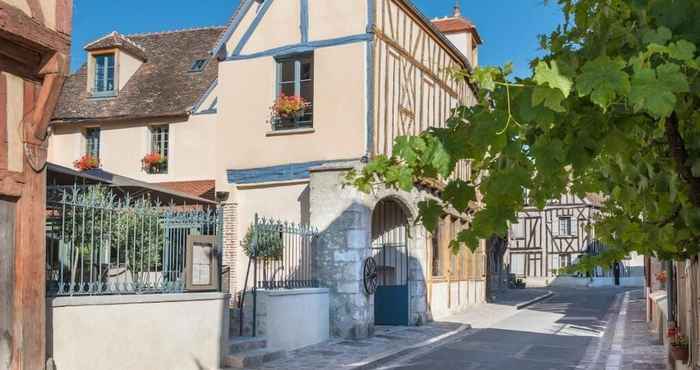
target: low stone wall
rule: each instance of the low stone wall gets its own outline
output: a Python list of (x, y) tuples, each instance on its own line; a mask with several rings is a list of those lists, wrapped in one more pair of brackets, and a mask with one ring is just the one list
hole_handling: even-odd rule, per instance
[(434, 320), (439, 320), (451, 314), (458, 313), (467, 309), (469, 305), (483, 303), (487, 300), (485, 291), (486, 285), (486, 280), (469, 280), (467, 281), (443, 282), (436, 282), (431, 284), (430, 310)]
[[(329, 304), (329, 290), (325, 288), (308, 288), (304, 289), (278, 290), (258, 290), (256, 315), (257, 319), (256, 330), (259, 336), (264, 336), (267, 340), (268, 348), (279, 350), (293, 350), (322, 342), (329, 339), (330, 335)], [(252, 296), (248, 295), (245, 299), (252, 303)]]
[(54, 361), (56, 370), (173, 370), (189, 370), (216, 369), (220, 367), (225, 344), (228, 338), (228, 295), (221, 293), (187, 293), (183, 294), (66, 297), (47, 299), (47, 353)]

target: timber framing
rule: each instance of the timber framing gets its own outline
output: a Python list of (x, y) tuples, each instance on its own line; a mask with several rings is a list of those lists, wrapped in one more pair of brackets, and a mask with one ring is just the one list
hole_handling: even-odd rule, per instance
[(33, 18), (14, 7), (4, 1), (0, 0), (0, 35), (3, 39), (17, 42), (21, 44), (27, 44), (30, 49), (40, 50), (46, 53), (51, 53), (56, 52), (68, 54), (70, 47), (70, 39), (65, 35), (59, 32), (54, 31), (46, 27)]

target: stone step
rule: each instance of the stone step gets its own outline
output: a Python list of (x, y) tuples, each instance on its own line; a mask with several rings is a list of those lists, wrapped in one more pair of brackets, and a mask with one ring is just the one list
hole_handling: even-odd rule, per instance
[(267, 341), (265, 338), (255, 337), (236, 337), (229, 338), (228, 346), (229, 354), (234, 354), (253, 350), (262, 349), (267, 347)]
[(279, 350), (259, 349), (242, 352), (225, 356), (224, 361), (224, 365), (229, 368), (238, 369), (243, 369), (256, 368), (262, 366), (264, 363), (286, 357), (286, 351)]

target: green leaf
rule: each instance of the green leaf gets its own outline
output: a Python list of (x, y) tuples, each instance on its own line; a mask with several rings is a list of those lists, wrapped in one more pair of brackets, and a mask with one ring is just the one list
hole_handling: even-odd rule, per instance
[(453, 206), (458, 212), (466, 212), (469, 207), (469, 202), (476, 201), (476, 193), (475, 188), (470, 185), (466, 182), (461, 180), (451, 180), (444, 189), (442, 194), (442, 198)]
[(472, 74), (471, 79), (476, 84), (482, 89), (489, 91), (494, 91), (496, 86), (495, 83), (496, 76), (498, 75), (498, 69), (491, 67), (481, 67), (475, 69)]
[(442, 208), (441, 204), (436, 201), (432, 199), (428, 199), (418, 203), (419, 213), (418, 222), (422, 223), (428, 231), (433, 232), (437, 229), (439, 222), (440, 217), (442, 214)]
[(681, 40), (670, 44), (668, 48), (670, 57), (682, 61), (689, 61), (693, 60), (695, 53), (696, 49), (695, 45), (685, 40)]
[(677, 99), (674, 93), (687, 92), (689, 88), (687, 80), (685, 76), (680, 70), (678, 65), (671, 63), (667, 63), (660, 66), (656, 70), (649, 68), (643, 68), (635, 72), (632, 78), (629, 99), (633, 106), (636, 112), (644, 110), (660, 118), (667, 117), (673, 112)]
[(576, 86), (579, 96), (583, 97), (590, 94), (592, 101), (606, 111), (609, 105), (618, 96), (623, 96), (629, 93), (631, 87), (628, 74), (623, 70), (626, 66), (625, 62), (618, 58), (614, 60), (607, 56), (602, 56), (594, 60), (588, 62), (583, 66), (581, 75), (578, 77)]
[(572, 89), (573, 83), (569, 78), (561, 74), (557, 61), (552, 61), (549, 63), (540, 61), (535, 68), (535, 73), (533, 78), (536, 83), (541, 86), (546, 85), (554, 89), (558, 89), (565, 97), (568, 97)]
[(532, 96), (532, 104), (536, 106), (540, 105), (544, 103), (544, 106), (556, 112), (565, 112), (566, 110), (561, 104), (565, 98), (560, 91), (555, 89), (539, 86), (534, 88)]
[(672, 37), (671, 30), (663, 26), (661, 26), (655, 30), (651, 30), (644, 33), (642, 37), (642, 41), (646, 44), (656, 43), (663, 45), (667, 43)]
[(689, 92), (689, 86), (687, 78), (681, 71), (681, 69), (679, 65), (672, 63), (666, 63), (657, 68), (658, 79), (660, 84), (665, 88), (674, 93), (680, 93)]

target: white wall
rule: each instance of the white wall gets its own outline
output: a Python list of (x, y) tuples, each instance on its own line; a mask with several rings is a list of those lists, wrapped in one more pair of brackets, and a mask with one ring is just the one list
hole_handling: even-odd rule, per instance
[(47, 354), (54, 359), (56, 370), (185, 370), (219, 369), (225, 342), (228, 338), (228, 296), (221, 293), (189, 293), (177, 294), (122, 296), (64, 297), (49, 299), (47, 303)]
[(477, 280), (471, 280), (467, 281), (461, 281), (432, 283), (430, 299), (430, 308), (433, 319), (438, 320), (451, 314), (458, 313), (466, 309), (471, 305), (485, 302), (485, 281)]
[(323, 342), (330, 338), (330, 325), (329, 290), (325, 288), (310, 288), (308, 289), (299, 289), (268, 291), (262, 290), (258, 292), (258, 324), (264, 326), (269, 349), (292, 350)]

